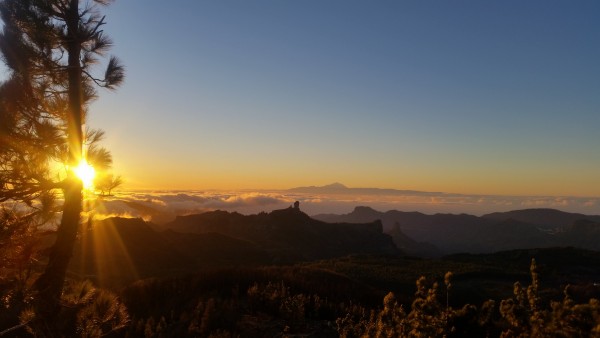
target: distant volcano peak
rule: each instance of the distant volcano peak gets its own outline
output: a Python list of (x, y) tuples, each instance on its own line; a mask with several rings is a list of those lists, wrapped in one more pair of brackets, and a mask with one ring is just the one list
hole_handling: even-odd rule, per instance
[(334, 183), (327, 185), (323, 186), (322, 188), (339, 189), (348, 189), (348, 187), (343, 184), (338, 182), (334, 182)]

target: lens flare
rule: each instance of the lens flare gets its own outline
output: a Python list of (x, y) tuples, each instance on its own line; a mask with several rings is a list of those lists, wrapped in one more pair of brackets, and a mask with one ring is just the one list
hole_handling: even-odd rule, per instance
[(84, 160), (81, 160), (77, 167), (74, 168), (73, 171), (78, 178), (82, 181), (84, 189), (92, 189), (94, 185), (94, 181), (96, 174), (95, 169), (88, 163)]

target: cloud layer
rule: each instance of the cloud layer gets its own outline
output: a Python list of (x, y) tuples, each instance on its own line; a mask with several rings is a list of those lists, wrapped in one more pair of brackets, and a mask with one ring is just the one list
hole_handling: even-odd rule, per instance
[(431, 214), (436, 213), (468, 213), (478, 215), (492, 212), (531, 208), (553, 208), (565, 211), (589, 214), (600, 214), (600, 198), (572, 197), (485, 196), (477, 195), (435, 194), (426, 196), (417, 194), (395, 195), (374, 194), (368, 195), (291, 193), (287, 191), (244, 191), (240, 192), (194, 191), (133, 191), (119, 193), (115, 196), (100, 198), (95, 202), (94, 218), (104, 218), (112, 216), (131, 217), (138, 217), (160, 223), (174, 219), (178, 215), (184, 215), (219, 209), (247, 214), (269, 211), (288, 207), (296, 201), (300, 201), (302, 210), (310, 215), (325, 213), (347, 213), (357, 206), (369, 206), (375, 209), (384, 211), (394, 209), (406, 211), (418, 211)]

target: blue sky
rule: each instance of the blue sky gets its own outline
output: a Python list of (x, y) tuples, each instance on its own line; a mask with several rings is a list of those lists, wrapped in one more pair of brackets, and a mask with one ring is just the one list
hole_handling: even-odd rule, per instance
[(194, 189), (282, 188), (307, 185), (319, 185), (339, 181), (347, 185), (483, 194), (600, 196), (600, 137), (597, 131), (600, 121), (600, 2), (594, 1), (243, 1), (120, 1), (108, 7), (106, 31), (116, 43), (112, 53), (120, 57), (127, 68), (126, 84), (115, 93), (103, 92), (91, 111), (89, 125), (107, 130), (107, 144), (115, 157), (115, 170), (123, 175), (131, 188)]

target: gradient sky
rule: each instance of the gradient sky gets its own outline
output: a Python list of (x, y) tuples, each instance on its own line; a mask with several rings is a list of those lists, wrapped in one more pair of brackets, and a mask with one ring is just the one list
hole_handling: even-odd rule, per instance
[(128, 188), (169, 189), (273, 189), (326, 184), (338, 181), (353, 187), (374, 187), (485, 194), (600, 196), (600, 1), (385, 1), (313, 0), (193, 1), (121, 0), (108, 7), (106, 31), (115, 41), (112, 53), (120, 57), (127, 68), (126, 84), (116, 92), (100, 92), (100, 99), (92, 106), (89, 124), (107, 131), (106, 145), (113, 153), (116, 172), (124, 176)]

